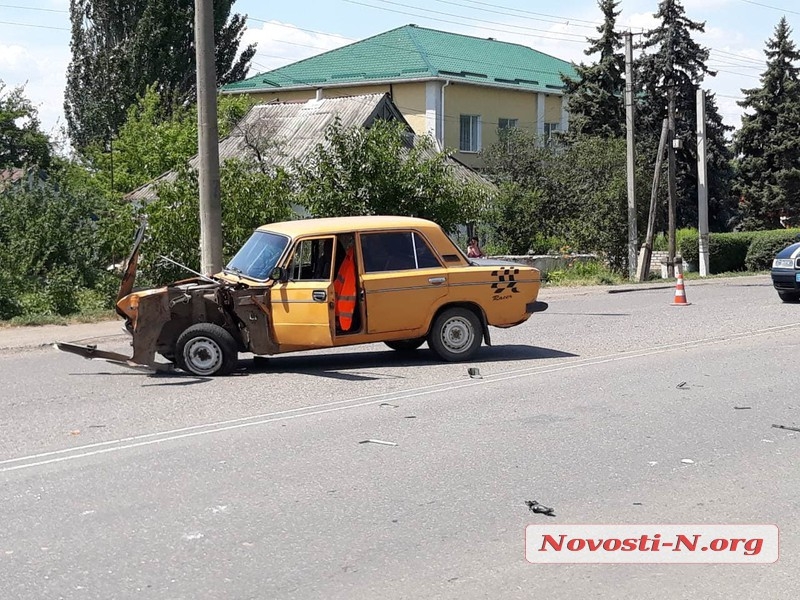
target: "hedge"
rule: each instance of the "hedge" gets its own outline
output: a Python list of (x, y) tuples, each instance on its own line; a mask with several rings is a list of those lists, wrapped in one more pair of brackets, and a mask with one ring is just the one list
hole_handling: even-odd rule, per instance
[[(719, 273), (735, 271), (756, 271), (769, 269), (776, 253), (785, 247), (795, 242), (795, 238), (800, 233), (800, 229), (783, 229), (767, 231), (723, 233), (711, 233), (709, 243), (709, 268), (711, 273)], [(684, 236), (679, 243), (679, 252), (685, 261), (697, 265), (699, 261), (698, 237), (694, 236)]]

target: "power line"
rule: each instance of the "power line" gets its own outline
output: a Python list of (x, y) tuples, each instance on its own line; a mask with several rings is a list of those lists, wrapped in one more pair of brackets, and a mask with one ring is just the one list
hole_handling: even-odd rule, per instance
[(602, 23), (594, 21), (579, 19), (571, 17), (564, 17), (557, 15), (552, 15), (530, 11), (492, 4), (475, 0), (464, 0), (470, 4), (500, 8), (513, 11), (520, 13), (538, 16), (550, 17), (558, 19), (565, 19), (568, 21), (572, 21), (586, 23), (595, 26), (602, 25)]
[(0, 8), (6, 8), (23, 10), (38, 11), (46, 12), (63, 13), (67, 13), (70, 11), (59, 9), (53, 9), (33, 7), (21, 6), (12, 5), (0, 4)]
[(27, 27), (47, 29), (51, 30), (68, 31), (72, 31), (68, 28), (65, 28), (33, 24), (12, 22), (0, 21), (0, 24)]
[[(540, 21), (564, 25), (568, 26), (585, 28), (590, 29), (595, 29), (595, 25), (574, 24), (570, 24), (571, 19), (564, 17), (564, 18), (551, 15), (539, 15), (541, 17), (552, 17), (552, 19), (542, 18), (534, 19)], [(488, 8), (481, 8), (481, 10), (485, 12), (508, 16), (518, 17), (518, 14), (495, 10)], [(462, 4), (448, 0), (433, 0), (435, 1), (444, 4), (475, 10)], [(497, 8), (505, 8), (516, 11), (517, 10), (505, 7), (494, 7)], [(488, 6), (494, 6), (484, 3), (479, 3)], [(538, 15), (537, 13), (529, 13), (531, 14)], [(526, 11), (518, 11), (521, 12), (528, 12)]]
[(750, 0), (741, 0), (742, 2), (753, 5), (761, 7), (779, 11), (792, 14), (800, 15), (800, 12), (794, 11), (784, 8), (777, 7), (757, 2)]

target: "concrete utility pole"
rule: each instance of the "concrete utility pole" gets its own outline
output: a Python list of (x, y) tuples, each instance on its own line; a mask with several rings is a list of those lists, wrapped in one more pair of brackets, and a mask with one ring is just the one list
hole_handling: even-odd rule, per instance
[(213, 0), (195, 0), (195, 35), (197, 75), (199, 173), (199, 186), (201, 272), (207, 275), (211, 275), (222, 270), (222, 240), (218, 138), (214, 31), (213, 26)]
[(625, 64), (626, 80), (625, 93), (627, 145), (627, 185), (628, 207), (628, 245), (629, 279), (635, 279), (637, 272), (637, 246), (638, 240), (636, 202), (635, 193), (635, 141), (634, 132), (635, 118), (633, 98), (632, 34), (629, 30), (625, 35)]
[(698, 219), (699, 241), (699, 270), (702, 277), (709, 275), (709, 236), (708, 211), (707, 164), (707, 145), (706, 126), (705, 93), (703, 89), (697, 88), (697, 143), (698, 165)]
[(638, 281), (642, 282), (646, 280), (649, 273), (651, 261), (655, 224), (658, 191), (664, 152), (668, 136), (668, 119), (664, 119), (659, 143), (655, 166), (648, 217), (646, 236), (640, 252), (639, 263), (637, 273), (637, 277)]
[(675, 277), (676, 235), (676, 212), (677, 198), (676, 175), (676, 161), (675, 150), (678, 143), (675, 133), (675, 91), (674, 82), (670, 81), (668, 109), (668, 127), (669, 131), (668, 140), (668, 252), (667, 274), (669, 278)]

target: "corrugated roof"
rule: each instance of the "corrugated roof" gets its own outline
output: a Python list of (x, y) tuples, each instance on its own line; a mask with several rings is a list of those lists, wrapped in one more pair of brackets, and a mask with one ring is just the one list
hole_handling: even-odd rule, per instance
[[(254, 159), (258, 151), (264, 160), (275, 167), (289, 168), (293, 160), (307, 155), (320, 143), (324, 141), (324, 131), (338, 117), (343, 127), (368, 126), (377, 118), (398, 120), (409, 126), (387, 94), (368, 94), (357, 96), (315, 99), (304, 102), (267, 103), (253, 106), (227, 137), (219, 141), (220, 164), (230, 158)], [(134, 202), (147, 202), (157, 198), (156, 186), (161, 183), (176, 181), (177, 175), (176, 171), (169, 171), (125, 196), (127, 200)], [(482, 177), (461, 163), (451, 159), (454, 174), (459, 180), (489, 185)], [(188, 164), (196, 170), (199, 166), (199, 157), (195, 155)]]
[(346, 84), (371, 83), (386, 81), (437, 79), (458, 80), (492, 86), (558, 93), (562, 88), (561, 73), (576, 78), (576, 73), (572, 64), (522, 45), (446, 32), (411, 25), (407, 25), (223, 87), (222, 92), (233, 93), (267, 91), (290, 88), (312, 88)]

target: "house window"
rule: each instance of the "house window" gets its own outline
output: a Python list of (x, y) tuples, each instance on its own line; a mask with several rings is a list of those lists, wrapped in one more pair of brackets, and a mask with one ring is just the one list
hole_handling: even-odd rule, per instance
[(498, 128), (502, 130), (509, 129), (518, 128), (518, 119), (514, 118), (499, 118), (498, 124)]
[(463, 152), (476, 152), (480, 151), (481, 144), (480, 135), (480, 116), (476, 115), (460, 115), (460, 140), (459, 149)]
[(545, 139), (549, 139), (552, 133), (560, 131), (561, 125), (557, 122), (550, 123), (544, 122), (544, 135)]

